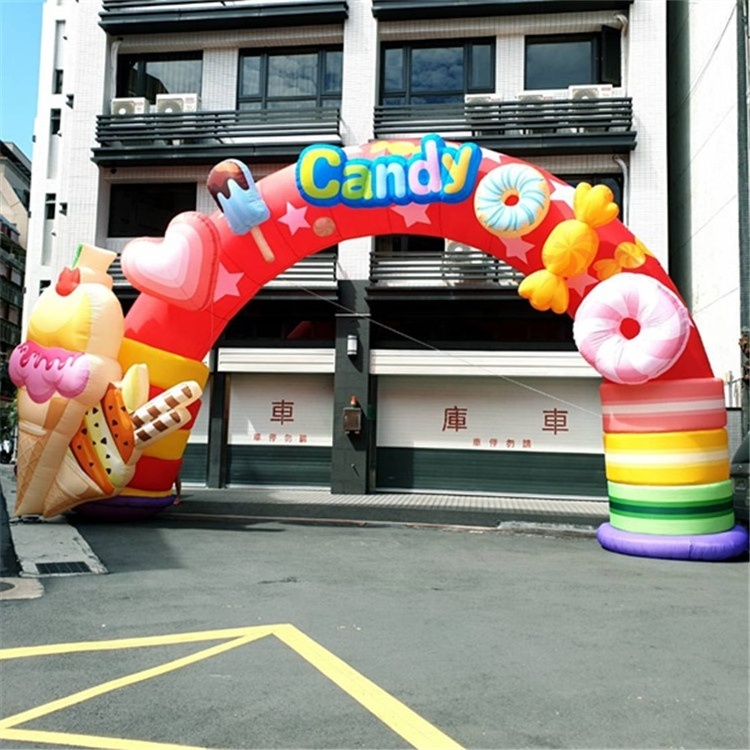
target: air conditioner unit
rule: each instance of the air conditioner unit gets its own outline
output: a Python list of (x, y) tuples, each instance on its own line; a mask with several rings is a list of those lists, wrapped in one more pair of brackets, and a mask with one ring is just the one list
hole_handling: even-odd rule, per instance
[(468, 104), (487, 104), (501, 101), (500, 97), (493, 94), (465, 94), (464, 98), (464, 102)]
[(149, 109), (149, 101), (144, 97), (132, 97), (130, 98), (114, 98), (111, 103), (111, 111), (112, 115), (121, 116), (138, 115), (148, 113)]
[(160, 94), (156, 95), (156, 112), (162, 114), (194, 112), (198, 111), (199, 107), (199, 98), (198, 94), (192, 93), (186, 94)]
[(582, 100), (589, 99), (610, 98), (613, 94), (613, 86), (610, 84), (602, 84), (600, 85), (573, 85), (568, 87), (568, 98), (572, 100)]
[(562, 96), (559, 92), (551, 90), (532, 90), (530, 91), (525, 91), (519, 92), (516, 96), (517, 101), (525, 102), (544, 101), (557, 99)]
[(441, 275), (446, 282), (451, 285), (466, 283), (471, 281), (480, 282), (491, 279), (493, 267), (493, 259), (483, 252), (462, 242), (446, 239), (441, 267)]

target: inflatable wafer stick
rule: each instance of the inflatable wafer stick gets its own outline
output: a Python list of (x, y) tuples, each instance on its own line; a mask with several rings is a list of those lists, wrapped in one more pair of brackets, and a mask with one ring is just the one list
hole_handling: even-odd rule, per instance
[(145, 448), (150, 442), (176, 429), (190, 421), (191, 416), (187, 409), (181, 408), (177, 408), (167, 413), (163, 414), (144, 423), (135, 430), (135, 442), (136, 448), (141, 449)]
[(134, 427), (139, 428), (168, 412), (180, 406), (185, 407), (198, 399), (202, 392), (197, 382), (193, 381), (184, 381), (162, 393), (134, 411), (131, 416)]
[(220, 163), (211, 170), (207, 182), (207, 189), (223, 213), (232, 232), (237, 235), (243, 235), (250, 232), (266, 262), (271, 263), (275, 262), (275, 257), (259, 225), (270, 218), (270, 212), (266, 204), (256, 186), (249, 168), (240, 160), (230, 159)]

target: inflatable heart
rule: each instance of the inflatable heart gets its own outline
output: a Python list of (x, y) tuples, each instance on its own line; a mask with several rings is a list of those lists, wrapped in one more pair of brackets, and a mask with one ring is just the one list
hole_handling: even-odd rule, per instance
[(196, 212), (187, 212), (178, 215), (170, 222), (163, 239), (149, 238), (139, 238), (130, 242), (122, 251), (121, 264), (124, 275), (133, 286), (143, 293), (189, 310), (199, 310), (207, 306), (211, 300), (216, 280), (218, 265), (218, 239), (216, 230), (206, 216)]

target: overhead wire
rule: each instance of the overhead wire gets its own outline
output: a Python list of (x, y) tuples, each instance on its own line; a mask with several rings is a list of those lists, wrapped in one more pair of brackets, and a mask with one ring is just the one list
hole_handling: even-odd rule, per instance
[(498, 373), (493, 369), (486, 367), (461, 356), (454, 350), (442, 349), (374, 318), (370, 315), (363, 314), (351, 309), (339, 302), (317, 293), (313, 290), (296, 282), (295, 287), (304, 292), (344, 311), (349, 315), (368, 318), (372, 324), (432, 351), (442, 354), (456, 361), (492, 376), (499, 378), (509, 383), (592, 416), (599, 418), (601, 414), (585, 407), (518, 380), (512, 377)]

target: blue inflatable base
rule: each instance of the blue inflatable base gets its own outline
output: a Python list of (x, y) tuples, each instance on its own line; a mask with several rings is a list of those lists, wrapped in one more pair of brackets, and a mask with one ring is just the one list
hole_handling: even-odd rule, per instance
[(175, 504), (176, 499), (174, 495), (158, 497), (118, 496), (105, 500), (88, 502), (74, 507), (72, 511), (81, 515), (98, 520), (109, 521), (121, 521), (140, 520), (152, 517), (171, 505)]
[(634, 556), (684, 560), (718, 561), (727, 560), (741, 556), (748, 550), (749, 537), (748, 530), (739, 524), (725, 532), (712, 534), (677, 536), (641, 534), (621, 530), (614, 527), (609, 523), (605, 523), (597, 530), (597, 539), (602, 547), (610, 551)]

